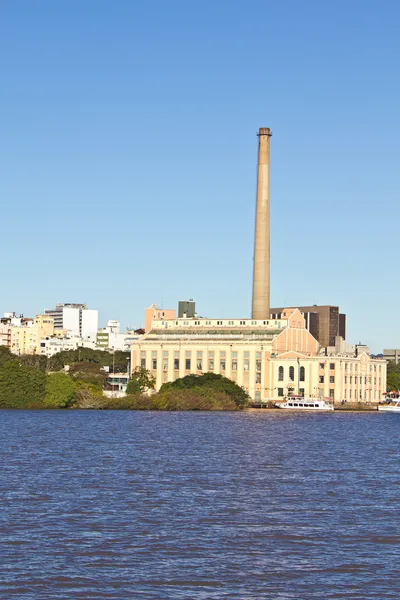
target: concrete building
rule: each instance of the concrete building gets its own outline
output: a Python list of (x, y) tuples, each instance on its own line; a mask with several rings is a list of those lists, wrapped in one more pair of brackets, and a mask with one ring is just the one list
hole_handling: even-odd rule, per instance
[(53, 316), (55, 330), (61, 330), (71, 335), (80, 336), (85, 339), (89, 338), (95, 341), (98, 328), (98, 310), (88, 309), (86, 304), (58, 303), (55, 309), (45, 309), (45, 315)]
[(81, 312), (81, 325), (80, 334), (83, 339), (91, 340), (95, 341), (98, 329), (98, 310), (90, 309), (83, 309)]
[(9, 348), (11, 347), (11, 325), (9, 324), (0, 323), (0, 345), (3, 345)]
[(147, 332), (151, 330), (153, 319), (174, 319), (176, 316), (176, 310), (170, 309), (157, 308), (155, 304), (153, 304), (145, 310), (145, 331)]
[[(341, 336), (345, 341), (346, 337), (346, 315), (341, 313), (338, 306), (323, 305), (323, 306), (314, 305), (312, 306), (296, 306), (304, 314), (307, 328), (323, 347), (334, 346), (335, 342), (337, 336)], [(271, 308), (271, 318), (279, 318), (284, 308)]]
[(10, 326), (11, 331), (10, 342), (10, 348), (12, 352), (19, 355), (24, 354), (39, 354), (41, 346), (40, 345), (41, 339), (54, 334), (54, 323), (52, 317), (45, 315), (37, 315), (34, 320), (30, 320), (26, 323), (19, 326)]
[(106, 380), (105, 385), (103, 389), (103, 393), (106, 397), (115, 398), (120, 398), (126, 396), (126, 392), (129, 381), (129, 373), (109, 373)]
[(139, 339), (139, 334), (134, 331), (127, 331), (121, 334), (119, 321), (115, 320), (109, 320), (106, 327), (97, 331), (96, 344), (97, 349), (110, 350), (129, 351), (133, 341)]
[(96, 346), (101, 349), (108, 350), (124, 350), (125, 340), (125, 335), (120, 332), (120, 325), (119, 321), (115, 320), (109, 320), (106, 327), (98, 330), (96, 340)]
[(269, 194), (269, 128), (260, 128), (259, 134), (258, 171), (252, 305), (252, 319), (207, 319), (187, 316), (178, 318), (158, 309), (154, 305), (146, 310), (146, 333), (131, 345), (131, 368), (143, 367), (149, 370), (155, 378), (157, 391), (163, 383), (191, 374), (216, 373), (229, 378), (245, 389), (253, 400), (262, 403), (275, 402), (293, 393), (315, 398), (326, 397), (336, 402), (372, 402), (381, 400), (386, 390), (386, 361), (372, 358), (364, 345), (351, 347), (345, 344), (345, 315), (341, 318), (338, 306), (318, 306), (270, 309)]
[(181, 318), (194, 318), (196, 315), (195, 302), (191, 299), (188, 301), (179, 301), (178, 306), (178, 317)]
[(379, 401), (386, 388), (386, 361), (372, 359), (367, 353), (325, 356), (325, 350), (320, 355), (320, 345), (305, 327), (305, 320), (299, 309), (284, 309), (281, 319), (262, 320), (248, 319), (195, 319), (153, 320), (152, 330), (131, 345), (131, 368), (142, 367), (150, 370), (156, 381), (156, 390), (164, 383), (189, 374), (216, 373), (228, 377), (244, 388), (253, 400), (261, 402), (278, 401), (290, 393), (299, 393), (311, 397), (327, 397), (337, 402), (345, 399), (351, 401)]
[(400, 349), (384, 349), (383, 354), (384, 359), (388, 361), (393, 361), (397, 364), (399, 363), (400, 359)]
[(62, 337), (42, 338), (40, 341), (40, 354), (45, 356), (50, 357), (60, 352), (74, 350), (76, 350), (81, 347), (95, 349), (95, 342), (88, 340), (84, 340), (79, 336), (72, 336), (68, 337)]

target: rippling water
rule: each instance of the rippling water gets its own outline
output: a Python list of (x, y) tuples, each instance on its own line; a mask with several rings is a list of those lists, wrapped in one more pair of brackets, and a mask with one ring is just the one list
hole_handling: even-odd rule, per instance
[(400, 598), (400, 497), (399, 439), (400, 415), (371, 413), (333, 414), (290, 414), (273, 411), (238, 413), (174, 413), (55, 411), (0, 411), (1, 456), (0, 483), (0, 526), (1, 533), (0, 598), (37, 599), (240, 599), (396, 599)]

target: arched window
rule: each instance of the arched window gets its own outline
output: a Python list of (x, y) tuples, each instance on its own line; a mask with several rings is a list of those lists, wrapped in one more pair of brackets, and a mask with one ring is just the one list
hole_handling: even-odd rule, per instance
[(278, 373), (278, 381), (283, 381), (284, 377), (284, 370), (283, 366), (279, 366)]
[(294, 368), (295, 367), (291, 366), (289, 368), (289, 377), (290, 381), (294, 381)]
[(302, 365), (300, 368), (300, 381), (305, 381), (305, 369)]

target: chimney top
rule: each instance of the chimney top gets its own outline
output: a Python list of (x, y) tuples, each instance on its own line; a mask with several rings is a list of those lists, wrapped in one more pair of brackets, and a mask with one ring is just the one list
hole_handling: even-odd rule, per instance
[(270, 128), (259, 128), (259, 133), (256, 135), (261, 136), (272, 136), (272, 133), (270, 132)]

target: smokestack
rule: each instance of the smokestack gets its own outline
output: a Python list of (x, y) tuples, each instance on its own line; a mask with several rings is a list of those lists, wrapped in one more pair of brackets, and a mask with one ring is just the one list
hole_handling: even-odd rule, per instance
[(259, 128), (259, 134), (257, 194), (254, 251), (253, 284), (252, 309), (252, 319), (270, 319), (270, 140), (271, 134), (269, 128)]

